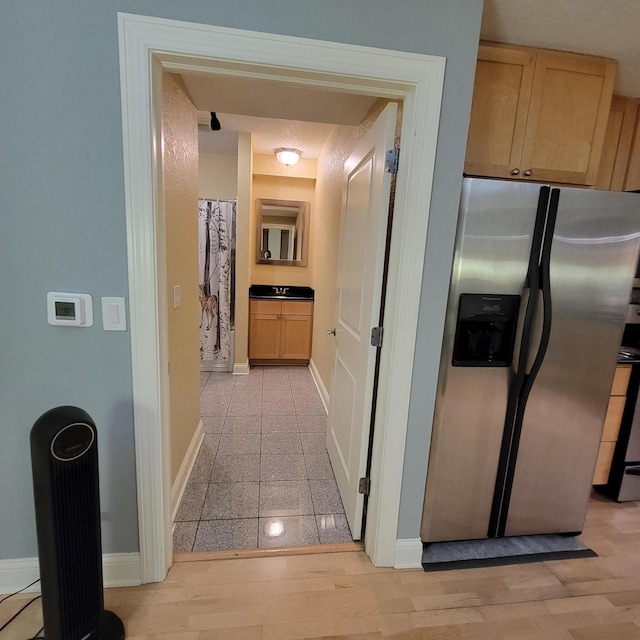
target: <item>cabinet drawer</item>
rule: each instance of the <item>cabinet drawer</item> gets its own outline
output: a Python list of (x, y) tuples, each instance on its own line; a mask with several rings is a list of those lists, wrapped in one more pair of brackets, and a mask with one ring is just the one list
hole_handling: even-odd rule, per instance
[(602, 437), (602, 441), (615, 442), (617, 441), (619, 431), (625, 404), (626, 398), (622, 396), (611, 396), (609, 402), (607, 413), (605, 418), (604, 429)]
[(606, 484), (608, 480), (610, 470), (616, 442), (602, 442), (599, 451), (593, 480), (593, 484), (596, 485)]
[(626, 396), (632, 367), (629, 365), (618, 365), (615, 373), (611, 391), (611, 396)]
[(250, 300), (250, 314), (258, 314), (279, 315), (282, 310), (282, 302), (279, 300)]
[(309, 301), (289, 301), (282, 301), (282, 311), (283, 315), (311, 316), (312, 314), (313, 302)]

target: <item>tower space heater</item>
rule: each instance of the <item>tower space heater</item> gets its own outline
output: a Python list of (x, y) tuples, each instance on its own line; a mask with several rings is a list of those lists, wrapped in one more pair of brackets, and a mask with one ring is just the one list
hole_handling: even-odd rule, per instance
[(44, 628), (45, 640), (121, 640), (125, 637), (123, 624), (116, 615), (104, 610), (97, 442), (97, 430), (94, 422), (84, 410), (70, 406), (61, 406), (46, 412), (34, 424), (30, 437)]

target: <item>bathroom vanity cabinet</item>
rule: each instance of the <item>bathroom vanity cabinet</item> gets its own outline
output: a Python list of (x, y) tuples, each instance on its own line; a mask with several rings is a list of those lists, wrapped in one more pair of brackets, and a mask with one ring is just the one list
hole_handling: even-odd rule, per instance
[(249, 345), (249, 359), (251, 364), (307, 364), (310, 360), (313, 316), (313, 300), (264, 299), (250, 299)]

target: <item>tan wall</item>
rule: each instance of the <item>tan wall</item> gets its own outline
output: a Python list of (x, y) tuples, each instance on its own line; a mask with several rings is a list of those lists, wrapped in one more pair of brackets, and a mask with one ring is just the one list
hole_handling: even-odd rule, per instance
[(326, 333), (326, 329), (335, 326), (336, 319), (338, 255), (340, 231), (340, 222), (344, 181), (344, 163), (383, 109), (387, 102), (379, 99), (360, 126), (335, 126), (324, 145), (317, 162), (317, 174), (315, 194), (315, 216), (312, 209), (312, 238), (310, 248), (310, 261), (313, 271), (313, 286), (315, 290), (314, 325), (312, 348), (312, 358), (325, 386), (330, 394), (335, 352), (335, 337)]
[[(166, 73), (163, 77), (163, 108), (162, 121), (164, 205), (166, 224), (167, 291), (170, 374), (169, 378), (171, 461), (171, 480), (173, 484), (200, 419), (199, 412), (199, 307), (197, 286), (198, 278), (197, 204), (198, 196), (198, 157), (197, 112), (180, 77)], [(180, 284), (182, 304), (177, 309), (173, 309), (173, 288)]]
[(238, 190), (238, 160), (236, 155), (220, 155), (204, 153), (200, 153), (198, 166), (199, 174), (199, 198), (222, 199), (236, 199)]
[(253, 175), (253, 196), (250, 234), (251, 278), (251, 284), (293, 285), (300, 286), (313, 286), (312, 279), (311, 256), (307, 267), (287, 266), (276, 266), (265, 264), (256, 264), (256, 249), (257, 231), (255, 207), (258, 198), (305, 201), (310, 202), (310, 209), (311, 227), (310, 242), (313, 242), (315, 207), (315, 180), (304, 178), (294, 178), (278, 176), (258, 175)]
[(250, 219), (253, 211), (252, 180), (252, 153), (251, 134), (244, 132), (238, 132), (237, 184), (236, 237), (236, 287), (235, 310), (235, 365), (244, 366), (248, 364), (248, 291), (250, 284), (250, 264), (251, 260), (250, 247), (251, 242), (250, 233), (251, 224)]
[(306, 178), (315, 179), (317, 163), (316, 159), (311, 159), (302, 157), (297, 164), (289, 166), (284, 165), (276, 160), (275, 155), (258, 154), (254, 154), (253, 159), (253, 174), (270, 175), (298, 178)]

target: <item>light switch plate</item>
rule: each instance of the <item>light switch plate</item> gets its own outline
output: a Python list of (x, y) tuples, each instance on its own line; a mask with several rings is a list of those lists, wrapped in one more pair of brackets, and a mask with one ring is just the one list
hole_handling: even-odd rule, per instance
[(177, 308), (181, 306), (181, 286), (176, 284), (173, 288), (173, 308)]
[(106, 331), (126, 331), (127, 327), (126, 320), (125, 297), (101, 297), (102, 307), (103, 329)]

